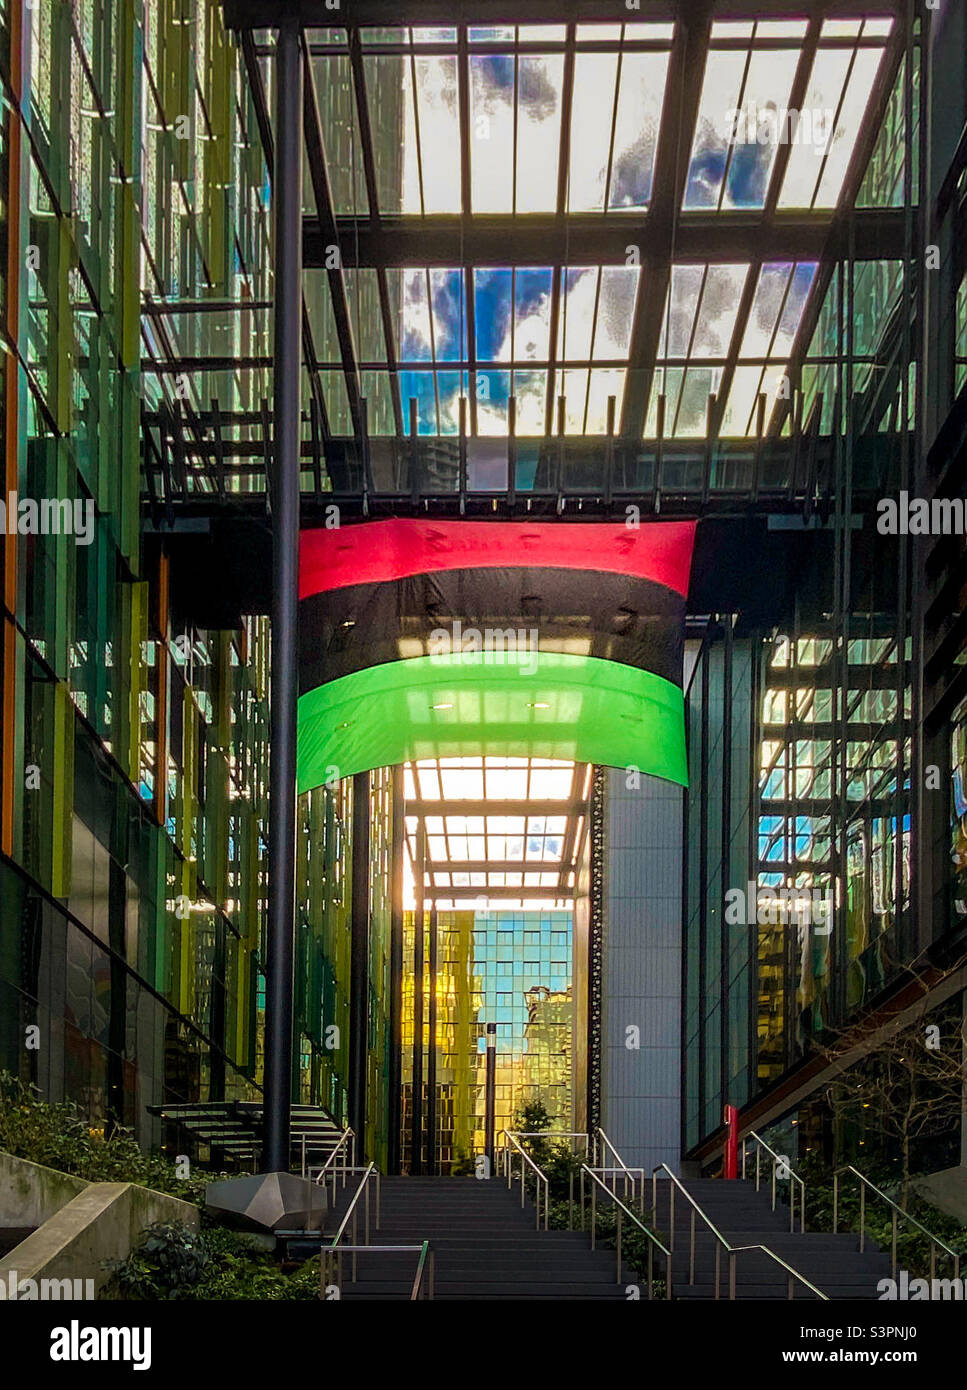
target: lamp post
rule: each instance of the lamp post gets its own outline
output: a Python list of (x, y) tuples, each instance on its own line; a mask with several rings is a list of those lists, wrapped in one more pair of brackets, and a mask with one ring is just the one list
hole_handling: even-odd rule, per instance
[(496, 1023), (488, 1022), (486, 1026), (485, 1114), (485, 1153), (488, 1163), (488, 1177), (493, 1175), (495, 1152), (495, 1109), (496, 1087)]

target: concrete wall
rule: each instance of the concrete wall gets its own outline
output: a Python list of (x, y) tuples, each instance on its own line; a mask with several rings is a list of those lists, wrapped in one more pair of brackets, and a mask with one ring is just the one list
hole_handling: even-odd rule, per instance
[[(602, 1059), (602, 1126), (628, 1166), (644, 1167), (648, 1175), (659, 1162), (666, 1162), (677, 1173), (680, 1150), (681, 897), (683, 793), (679, 787), (642, 775), (638, 789), (629, 786), (626, 771), (614, 768), (608, 772), (606, 815), (603, 1036)], [(630, 1025), (639, 1028), (640, 1045), (636, 1051), (625, 1044)]]
[(91, 1185), (87, 1181), (0, 1151), (0, 1227), (27, 1228), (38, 1227)]
[(37, 1229), (0, 1260), (0, 1290), (5, 1291), (23, 1280), (93, 1280), (96, 1292), (108, 1282), (111, 1274), (109, 1262), (124, 1259), (138, 1242), (144, 1229), (157, 1222), (181, 1223), (198, 1230), (201, 1213), (195, 1205), (132, 1183), (90, 1183), (0, 1152), (0, 1225), (27, 1226), (40, 1222)]

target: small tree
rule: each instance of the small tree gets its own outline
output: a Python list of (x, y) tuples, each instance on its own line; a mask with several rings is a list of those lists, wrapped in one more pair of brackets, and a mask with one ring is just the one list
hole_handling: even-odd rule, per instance
[(550, 1128), (551, 1117), (544, 1103), (539, 1098), (522, 1103), (515, 1112), (513, 1124), (516, 1131), (532, 1137), (521, 1139), (521, 1145), (538, 1166), (543, 1166), (550, 1154), (550, 1146), (547, 1140), (536, 1136)]
[(966, 1082), (964, 1021), (937, 1014), (927, 1017), (928, 991), (939, 983), (910, 968), (923, 992), (912, 1021), (893, 1031), (869, 1010), (836, 1033), (832, 1042), (817, 1050), (842, 1069), (827, 1086), (825, 1095), (835, 1118), (852, 1121), (897, 1142), (901, 1159), (902, 1207), (908, 1206), (913, 1146), (916, 1141), (942, 1137), (962, 1122)]

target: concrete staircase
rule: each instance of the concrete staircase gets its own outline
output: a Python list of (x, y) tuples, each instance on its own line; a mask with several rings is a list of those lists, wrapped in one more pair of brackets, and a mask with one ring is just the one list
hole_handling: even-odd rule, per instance
[[(500, 1179), (383, 1177), (380, 1226), (371, 1228), (370, 1243), (384, 1245), (417, 1245), (429, 1239), (435, 1255), (435, 1300), (547, 1300), (626, 1299), (625, 1285), (641, 1282), (628, 1270), (618, 1284), (615, 1251), (601, 1248), (591, 1251), (588, 1233), (536, 1230), (536, 1213), (529, 1199), (522, 1210), (518, 1186), (511, 1193)], [(351, 1299), (402, 1299), (410, 1297), (418, 1256), (414, 1253), (396, 1254), (359, 1254), (355, 1282), (351, 1277), (351, 1257), (344, 1256), (340, 1297)], [(347, 1197), (337, 1201), (326, 1227), (335, 1230)]]
[[(779, 1203), (773, 1212), (767, 1187), (757, 1193), (751, 1181), (683, 1180), (683, 1185), (731, 1246), (764, 1245), (832, 1299), (875, 1299), (877, 1280), (890, 1277), (890, 1259), (867, 1239), (865, 1252), (860, 1252), (858, 1235), (798, 1232), (789, 1231), (789, 1209)], [(676, 1299), (713, 1299), (714, 1295), (716, 1239), (696, 1213), (694, 1283), (690, 1277), (689, 1259), (691, 1208), (680, 1192), (676, 1192), (674, 1204), (673, 1295)], [(761, 1251), (749, 1251), (736, 1255), (736, 1299), (787, 1299), (789, 1278), (783, 1269)], [(657, 1183), (657, 1201), (651, 1229), (668, 1245), (671, 1181)], [(729, 1297), (728, 1259), (724, 1251), (720, 1258), (720, 1299)], [(800, 1283), (795, 1284), (794, 1298), (814, 1300), (815, 1296)]]

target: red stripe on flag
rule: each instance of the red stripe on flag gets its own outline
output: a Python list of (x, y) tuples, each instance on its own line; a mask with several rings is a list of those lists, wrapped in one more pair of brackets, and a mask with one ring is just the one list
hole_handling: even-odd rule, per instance
[(427, 521), (420, 519), (397, 518), (330, 529), (305, 530), (301, 533), (299, 573), (300, 598), (352, 585), (383, 582), (435, 571), (484, 567), (547, 566), (609, 572), (651, 580), (687, 596), (696, 521), (646, 522), (634, 529), (621, 523)]

